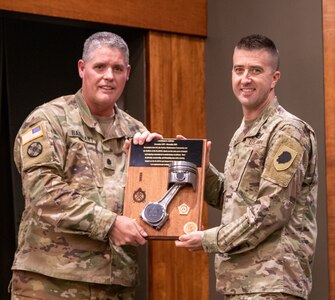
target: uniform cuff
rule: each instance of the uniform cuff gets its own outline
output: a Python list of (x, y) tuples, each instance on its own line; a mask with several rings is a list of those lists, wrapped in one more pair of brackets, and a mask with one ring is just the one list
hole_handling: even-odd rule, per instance
[(116, 220), (117, 214), (98, 206), (95, 206), (96, 214), (96, 220), (92, 228), (90, 237), (97, 240), (106, 241), (108, 240), (108, 235), (109, 231)]
[(204, 231), (204, 235), (202, 241), (202, 245), (205, 252), (210, 253), (218, 253), (219, 251), (219, 250), (217, 242), (217, 238), (218, 232), (217, 234), (218, 227), (214, 227)]

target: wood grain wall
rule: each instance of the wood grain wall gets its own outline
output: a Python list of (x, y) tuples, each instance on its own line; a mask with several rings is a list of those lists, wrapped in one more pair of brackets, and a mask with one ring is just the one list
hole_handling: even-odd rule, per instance
[(205, 78), (205, 64), (204, 60), (205, 52), (205, 40), (201, 38), (167, 34), (152, 31), (148, 33), (147, 43), (148, 79), (148, 99), (150, 99), (147, 111), (149, 126), (154, 130), (161, 132), (166, 136), (174, 136), (178, 133), (189, 137), (200, 138), (204, 138), (206, 133), (205, 128), (205, 114), (204, 110), (205, 92), (204, 88)]
[(21, 0), (0, 0), (0, 9), (19, 12), (72, 19), (112, 24), (117, 25), (179, 33), (206, 36), (207, 32), (207, 0), (102, 0)]
[(335, 299), (335, 71), (335, 0), (323, 0), (323, 26), (324, 48), (324, 72), (325, 114), (326, 140), (326, 167), (327, 189), (328, 215), (328, 241), (329, 263), (329, 274), (330, 286), (329, 299)]
[[(206, 134), (205, 127), (205, 92), (204, 88), (205, 82), (205, 41), (200, 38), (167, 34), (156, 32), (149, 32), (147, 40), (148, 58), (147, 88), (149, 101), (147, 115), (151, 130), (162, 133), (166, 137), (174, 137), (178, 134), (195, 138), (205, 138)], [(149, 281), (150, 291), (150, 299), (168, 300), (173, 299), (188, 299), (197, 300), (208, 299), (208, 259), (206, 253), (193, 253), (183, 249), (177, 249), (172, 241), (152, 241), (149, 247)]]

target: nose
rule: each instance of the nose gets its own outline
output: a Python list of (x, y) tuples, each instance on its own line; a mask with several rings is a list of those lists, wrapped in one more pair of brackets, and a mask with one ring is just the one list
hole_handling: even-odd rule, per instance
[(251, 81), (250, 74), (248, 69), (245, 69), (243, 75), (242, 73), (241, 78), (242, 82), (249, 82)]
[(111, 68), (107, 68), (105, 73), (104, 74), (104, 78), (108, 80), (112, 80), (114, 77), (113, 73), (113, 69)]

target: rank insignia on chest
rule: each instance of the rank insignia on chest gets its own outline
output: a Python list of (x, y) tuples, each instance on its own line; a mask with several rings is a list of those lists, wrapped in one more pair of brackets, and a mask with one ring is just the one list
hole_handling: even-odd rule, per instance
[(274, 157), (274, 161), (273, 161), (275, 169), (278, 171), (282, 171), (288, 169), (292, 164), (294, 160), (297, 155), (297, 151), (294, 150), (287, 146), (283, 145), (278, 150), (275, 156)]

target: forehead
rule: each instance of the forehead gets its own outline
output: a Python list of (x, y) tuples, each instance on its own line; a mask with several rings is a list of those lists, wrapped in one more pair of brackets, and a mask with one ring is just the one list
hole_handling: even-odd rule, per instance
[(110, 60), (112, 60), (116, 61), (120, 63), (125, 63), (125, 55), (120, 49), (112, 47), (105, 46), (101, 46), (93, 50), (91, 54), (90, 61)]
[(263, 49), (259, 50), (234, 49), (233, 60), (233, 65), (250, 66), (271, 66), (272, 59), (271, 54), (267, 51)]

